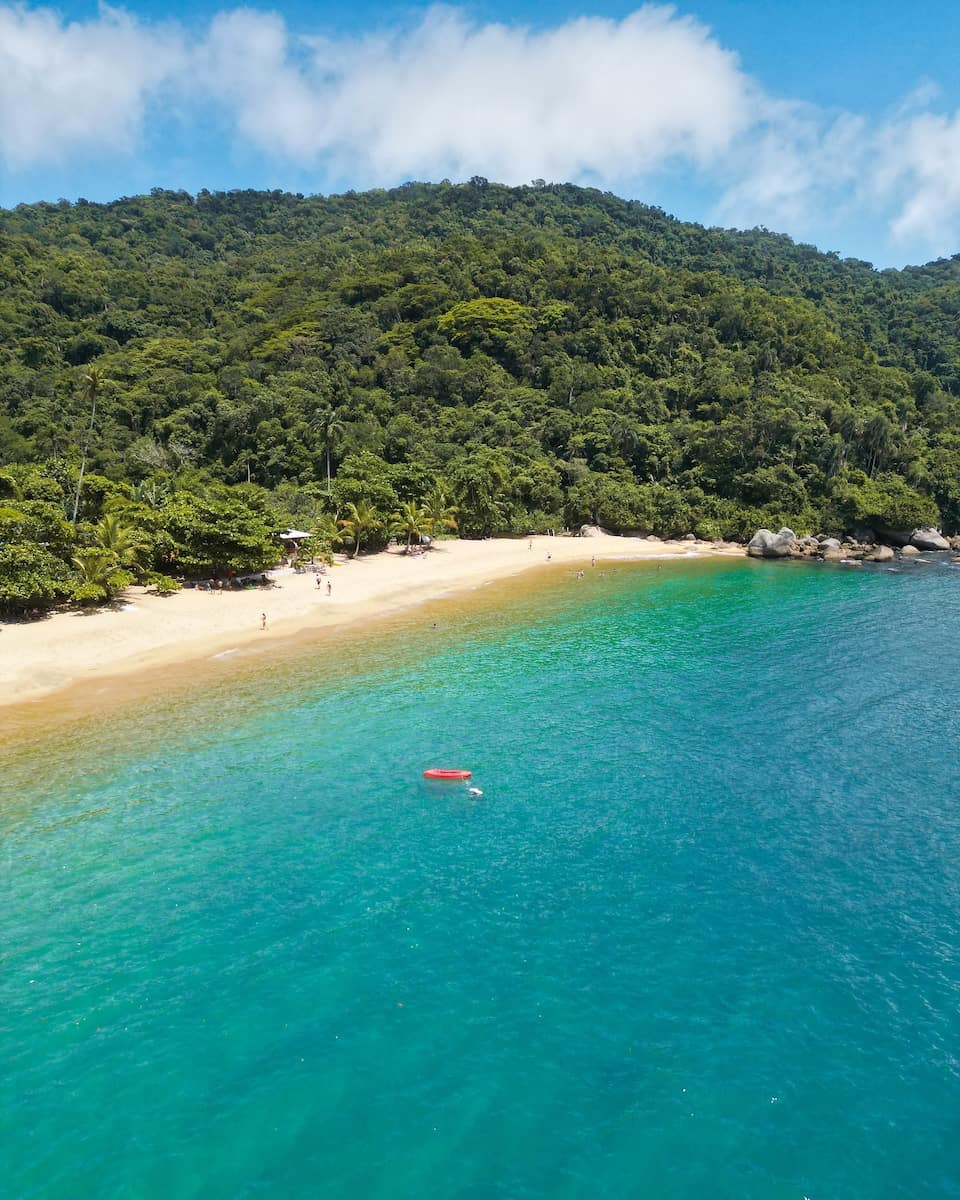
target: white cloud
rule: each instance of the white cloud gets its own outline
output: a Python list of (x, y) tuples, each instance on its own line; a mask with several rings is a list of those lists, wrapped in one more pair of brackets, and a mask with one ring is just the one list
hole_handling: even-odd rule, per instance
[(890, 231), (897, 240), (917, 239), (942, 250), (957, 249), (960, 238), (960, 112), (949, 115), (927, 113), (892, 123), (881, 131), (876, 156), (875, 177), (879, 194), (896, 196), (895, 208)]
[(742, 226), (762, 224), (803, 236), (867, 224), (884, 228), (892, 244), (909, 245), (913, 253), (928, 256), (955, 253), (960, 246), (960, 114), (915, 113), (918, 100), (934, 101), (935, 95), (926, 87), (906, 98), (888, 118), (872, 122), (850, 113), (829, 114), (811, 107), (766, 100), (764, 119), (734, 144), (717, 177), (725, 177), (726, 187), (713, 212), (717, 220)]
[(812, 106), (787, 103), (766, 98), (762, 105), (762, 119), (732, 149), (719, 174), (727, 185), (715, 209), (716, 219), (744, 226), (759, 224), (798, 231), (830, 211), (835, 219), (848, 215), (860, 202), (859, 195), (870, 132), (864, 119), (845, 112), (830, 117)]
[(96, 20), (66, 23), (53, 10), (0, 5), (0, 157), (14, 170), (100, 151), (134, 152), (152, 110), (160, 118), (213, 101), (236, 137), (266, 155), (305, 166), (330, 165), (371, 182), (387, 183), (419, 174), (428, 176), (484, 174), (509, 182), (594, 176), (611, 181), (651, 173), (673, 159), (704, 166), (717, 158), (751, 121), (751, 88), (734, 55), (721, 47), (703, 25), (664, 6), (645, 6), (620, 22), (582, 17), (542, 33), (505, 25), (472, 23), (458, 9), (431, 7), (413, 26), (356, 40), (294, 36), (281, 16), (243, 8), (222, 12), (191, 46), (183, 30), (163, 29), (107, 7)]
[(147, 99), (182, 67), (183, 59), (177, 37), (159, 27), (146, 27), (120, 11), (104, 8), (97, 20), (67, 23), (50, 9), (0, 6), (0, 160), (11, 170), (114, 152), (132, 153), (140, 141)]
[(542, 33), (496, 24), (472, 25), (458, 10), (431, 8), (414, 28), (357, 40), (293, 39), (278, 17), (242, 10), (216, 18), (201, 54), (199, 75), (232, 116), (239, 133), (267, 153), (309, 162), (327, 158), (371, 182), (390, 182), (416, 175), (464, 177), (478, 172), (514, 184), (538, 176), (564, 180), (590, 172), (609, 180), (655, 171), (673, 157), (703, 165), (715, 159), (750, 121), (749, 83), (733, 55), (719, 47), (703, 26), (664, 7), (645, 7), (620, 22), (583, 18)]
[(436, 5), (408, 25), (356, 38), (300, 36), (277, 14), (246, 8), (226, 9), (197, 31), (158, 25), (106, 6), (91, 20), (69, 22), (52, 10), (0, 2), (0, 166), (8, 173), (142, 155), (155, 129), (188, 161), (196, 153), (194, 126), (238, 149), (317, 181), (348, 180), (356, 186), (478, 174), (513, 183), (539, 178), (595, 182), (635, 193), (664, 171), (676, 171), (719, 196), (713, 218), (730, 224), (764, 224), (821, 240), (832, 229), (885, 225), (889, 235), (941, 254), (960, 244), (960, 113), (936, 113), (937, 89), (922, 81), (884, 121), (821, 109), (764, 93), (705, 25), (664, 5), (648, 4), (621, 20), (580, 17), (546, 30), (474, 21), (457, 9)]

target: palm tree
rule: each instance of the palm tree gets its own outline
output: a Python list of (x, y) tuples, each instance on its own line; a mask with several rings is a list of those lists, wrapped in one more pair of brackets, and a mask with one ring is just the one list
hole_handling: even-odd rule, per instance
[(826, 443), (820, 458), (821, 463), (829, 480), (840, 473), (845, 469), (847, 454), (847, 446), (841, 434), (834, 434)]
[(458, 527), (455, 514), (459, 511), (457, 506), (452, 504), (443, 484), (439, 483), (423, 498), (423, 510), (431, 533), (435, 533), (439, 529), (443, 528), (454, 530)]
[(111, 551), (98, 547), (87, 547), (78, 550), (72, 557), (73, 566), (79, 574), (82, 583), (105, 587), (109, 578), (117, 568), (117, 561), (115, 556)]
[(353, 551), (350, 558), (355, 558), (361, 546), (362, 541), (365, 535), (382, 527), (383, 523), (371, 505), (366, 500), (361, 500), (359, 504), (349, 503), (347, 507), (347, 516), (338, 520), (337, 524), (342, 529), (345, 540), (353, 542)]
[(126, 568), (141, 568), (145, 546), (138, 540), (132, 527), (124, 523), (119, 513), (107, 511), (93, 531), (93, 543), (95, 548), (103, 550), (113, 555), (115, 560), (115, 565)]
[(72, 563), (79, 577), (74, 595), (81, 603), (96, 602), (109, 597), (132, 581), (132, 576), (119, 566), (115, 555), (111, 551), (94, 546), (80, 549), (73, 555)]
[(636, 452), (640, 444), (638, 433), (631, 423), (623, 418), (618, 416), (612, 420), (608, 431), (609, 447), (612, 452), (629, 461)]
[(425, 508), (410, 500), (397, 512), (391, 515), (391, 532), (406, 536), (407, 542), (408, 553), (414, 536), (419, 537), (432, 526)]
[(81, 395), (90, 402), (90, 420), (82, 450), (81, 466), (78, 478), (72, 517), (72, 524), (76, 524), (79, 508), (81, 491), (90, 441), (92, 436), (96, 414), (97, 400), (103, 385), (103, 381), (99, 371), (96, 367), (90, 367), (81, 378)]
[(338, 528), (338, 523), (334, 516), (328, 513), (321, 513), (313, 523), (314, 527), (312, 537), (315, 543), (319, 543), (325, 553), (331, 551), (334, 545), (341, 543), (345, 536), (344, 532)]
[(873, 478), (892, 448), (894, 427), (883, 413), (876, 412), (866, 423), (863, 429), (862, 438), (865, 450), (870, 456), (868, 474)]
[(311, 421), (311, 425), (318, 431), (321, 442), (325, 449), (327, 484), (327, 496), (331, 494), (332, 479), (331, 472), (331, 450), (336, 441), (342, 436), (345, 430), (345, 426), (341, 418), (341, 410), (332, 408), (327, 405), (318, 410)]

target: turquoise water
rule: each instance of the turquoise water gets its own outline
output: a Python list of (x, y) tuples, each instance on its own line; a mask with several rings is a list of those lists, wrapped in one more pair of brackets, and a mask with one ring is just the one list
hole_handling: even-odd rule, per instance
[[(505, 588), (502, 610), (450, 602), (376, 640), (317, 645), (259, 675), (71, 731), (4, 762), (0, 918), (0, 1194), (18, 1198), (352, 1197), (369, 1198), (700, 1197), (929, 1200), (960, 1197), (960, 718), (956, 642), (960, 611), (960, 572), (939, 565), (899, 574), (726, 561), (560, 573), (537, 594)], [(420, 778), (429, 764), (472, 766), (483, 799)]]

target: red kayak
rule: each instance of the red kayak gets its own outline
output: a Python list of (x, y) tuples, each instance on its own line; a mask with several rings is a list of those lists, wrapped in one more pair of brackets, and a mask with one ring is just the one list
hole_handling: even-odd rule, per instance
[(423, 772), (425, 778), (437, 780), (462, 780), (469, 779), (473, 773), (468, 770), (431, 768)]

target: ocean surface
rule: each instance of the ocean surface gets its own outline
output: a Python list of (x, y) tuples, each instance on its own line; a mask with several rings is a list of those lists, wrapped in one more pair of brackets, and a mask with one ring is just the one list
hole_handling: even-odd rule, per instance
[[(504, 584), (409, 612), (385, 630), (349, 631), (247, 664), (203, 663), (191, 688), (50, 730), (0, 756), (0, 1195), (11, 1200), (286, 1198), (480, 1200), (685, 1198), (791, 1200), (948, 1200), (960, 1194), (960, 568), (937, 564), (898, 572), (720, 560), (617, 565)], [(471, 768), (482, 797), (421, 778), (430, 765)]]

